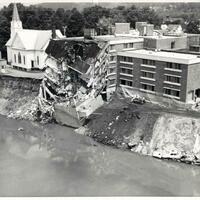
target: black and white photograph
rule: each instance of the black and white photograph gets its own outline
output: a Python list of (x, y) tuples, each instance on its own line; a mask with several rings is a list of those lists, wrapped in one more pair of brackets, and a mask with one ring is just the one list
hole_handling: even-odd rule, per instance
[(73, 197), (111, 198), (166, 197), (195, 197), (200, 199), (200, 0), (167, 0), (81, 0), (0, 0), (0, 197), (62, 197), (66, 198)]

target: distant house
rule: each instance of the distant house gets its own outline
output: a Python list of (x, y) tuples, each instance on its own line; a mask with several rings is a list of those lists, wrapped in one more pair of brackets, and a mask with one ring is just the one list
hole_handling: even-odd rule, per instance
[(9, 64), (15, 68), (23, 70), (28, 71), (36, 69), (43, 69), (45, 64), (45, 60), (47, 56), (45, 52), (46, 47), (47, 47), (49, 42), (52, 37), (52, 35), (57, 38), (62, 38), (64, 37), (60, 31), (56, 29), (53, 35), (51, 30), (41, 30), (23, 29), (21, 20), (20, 20), (16, 4), (14, 4), (13, 14), (11, 24), (11, 34), (10, 38), (6, 44), (7, 48), (7, 56), (8, 64)]
[(164, 35), (173, 36), (179, 36), (184, 34), (183, 29), (182, 31), (182, 26), (178, 24), (171, 24), (167, 25), (166, 29), (164, 31)]

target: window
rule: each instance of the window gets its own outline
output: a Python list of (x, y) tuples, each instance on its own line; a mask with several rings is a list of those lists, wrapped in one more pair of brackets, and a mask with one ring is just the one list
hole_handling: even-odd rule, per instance
[(174, 49), (175, 47), (175, 41), (172, 41), (171, 44), (171, 49)]
[(173, 64), (171, 63), (167, 63), (167, 68), (173, 68)]
[(155, 65), (155, 60), (149, 60), (148, 64), (149, 62), (149, 65)]
[(154, 67), (155, 63), (155, 60), (151, 60), (143, 59), (142, 62), (142, 64), (149, 65), (153, 65)]
[(129, 62), (133, 62), (132, 58), (131, 57), (127, 57), (128, 61)]
[(109, 73), (114, 73), (115, 72), (115, 68), (109, 68)]
[(129, 46), (129, 48), (133, 48), (133, 43), (130, 43)]
[(16, 54), (14, 54), (14, 62), (16, 63), (17, 62), (16, 59)]
[(133, 70), (125, 68), (121, 68), (121, 73), (127, 74), (131, 74), (132, 75), (133, 74)]
[(167, 64), (167, 68), (177, 69), (181, 69), (181, 65), (177, 63), (170, 63), (168, 62)]
[(25, 55), (24, 57), (23, 55), (24, 64), (25, 66), (26, 62)]
[(115, 60), (115, 56), (110, 56), (110, 61), (114, 61)]
[(142, 84), (141, 87), (142, 85), (142, 89), (151, 91), (155, 91), (155, 86), (154, 85)]
[(128, 80), (121, 79), (120, 82), (120, 84), (128, 86), (133, 86), (133, 85), (132, 81), (128, 81)]
[(145, 77), (153, 79), (155, 78), (155, 74), (150, 72), (142, 71), (142, 77)]
[(125, 43), (124, 46), (124, 48), (128, 48), (128, 43)]
[(129, 62), (132, 63), (133, 62), (133, 58), (131, 57), (125, 57), (123, 56), (121, 60), (125, 62)]
[(180, 83), (180, 77), (170, 76), (166, 75), (168, 76), (165, 76), (165, 81), (176, 83)]
[(21, 64), (21, 55), (22, 54), (18, 53), (18, 63)]
[(115, 79), (111, 79), (113, 80), (109, 80), (109, 85), (111, 85), (115, 84)]
[(142, 62), (144, 64), (148, 64), (148, 60), (147, 59), (143, 59)]
[(114, 50), (114, 45), (110, 45), (110, 50)]
[(37, 65), (39, 65), (39, 56), (37, 56)]
[(174, 63), (174, 69), (181, 69), (181, 65), (177, 63)]
[(173, 90), (168, 88), (164, 88), (164, 94), (170, 95), (171, 96), (180, 97), (180, 91), (176, 90)]

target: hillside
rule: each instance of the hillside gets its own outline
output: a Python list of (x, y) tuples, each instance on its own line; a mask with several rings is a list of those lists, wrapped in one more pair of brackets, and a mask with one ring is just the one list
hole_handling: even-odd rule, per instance
[(143, 105), (132, 103), (126, 99), (115, 97), (113, 100), (96, 111), (85, 127), (77, 130), (77, 132), (83, 134), (84, 128), (86, 129), (87, 134), (99, 142), (120, 148), (129, 149), (134, 152), (140, 153), (140, 154), (153, 156), (159, 158), (168, 159), (172, 159), (188, 163), (192, 163), (199, 164), (200, 160), (200, 137), (199, 133), (200, 127), (200, 113), (182, 109), (175, 109), (172, 107), (166, 107), (159, 105), (150, 103), (146, 103)]

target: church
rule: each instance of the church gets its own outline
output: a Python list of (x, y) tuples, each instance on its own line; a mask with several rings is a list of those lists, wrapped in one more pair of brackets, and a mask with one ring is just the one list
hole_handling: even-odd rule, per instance
[(49, 42), (52, 37), (59, 39), (64, 38), (64, 37), (60, 31), (61, 30), (55, 30), (54, 34), (51, 30), (41, 30), (23, 29), (22, 23), (20, 19), (16, 3), (14, 3), (12, 19), (11, 24), (11, 31), (10, 38), (6, 44), (7, 50), (7, 58), (8, 64), (12, 66), (13, 68), (26, 71), (37, 70), (42, 70), (45, 66), (45, 60), (47, 57), (47, 53), (46, 55), (45, 50), (47, 47)]

